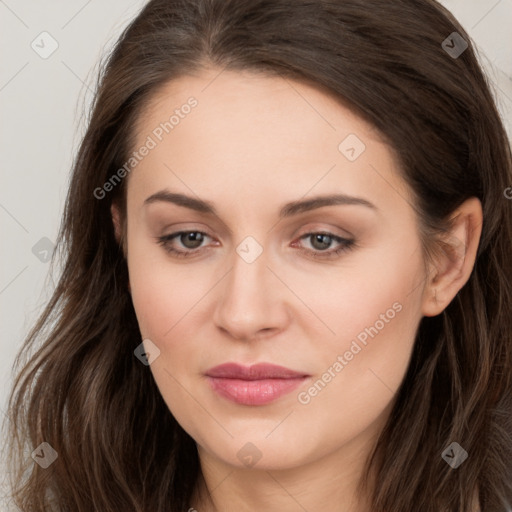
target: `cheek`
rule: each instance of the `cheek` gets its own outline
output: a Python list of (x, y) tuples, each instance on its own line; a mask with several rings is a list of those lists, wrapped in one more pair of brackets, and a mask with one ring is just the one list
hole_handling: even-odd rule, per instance
[[(376, 311), (383, 312), (388, 323), (384, 320), (369, 320), (364, 327), (350, 328), (355, 334), (345, 336), (336, 344), (324, 345), (319, 357), (322, 361), (318, 374), (308, 387), (301, 389), (297, 397), (299, 404), (297, 420), (306, 422), (312, 431), (322, 431), (324, 435), (323, 446), (327, 447), (343, 443), (357, 436), (379, 420), (386, 417), (405, 375), (414, 343), (417, 326), (417, 317), (412, 300), (401, 297), (390, 310), (377, 307)], [(374, 308), (373, 304), (367, 306)]]
[[(421, 315), (421, 297), (423, 276), (423, 262), (420, 252), (412, 242), (398, 250), (393, 246), (372, 253), (358, 261), (357, 268), (344, 269), (339, 280), (326, 280), (314, 292), (307, 295), (308, 305), (322, 320), (315, 319), (317, 338), (321, 343), (314, 347), (318, 363), (316, 367), (319, 378), (311, 388), (305, 388), (301, 403), (311, 405), (316, 414), (342, 416), (345, 412), (338, 412), (325, 404), (344, 404), (363, 423), (378, 410), (387, 406), (401, 383), (407, 369)], [(301, 293), (306, 297), (309, 278), (304, 277)], [(302, 329), (309, 329), (304, 323)]]
[(129, 267), (131, 292), (132, 299), (142, 337), (150, 339), (160, 350), (160, 354), (151, 364), (150, 368), (160, 393), (168, 408), (186, 431), (198, 434), (196, 422), (204, 413), (197, 401), (191, 398), (196, 393), (194, 386), (198, 375), (197, 366), (198, 355), (204, 351), (204, 346), (194, 329), (198, 324), (197, 315), (201, 315), (201, 299), (208, 291), (208, 286), (201, 287), (197, 282), (191, 282), (190, 275), (180, 271), (178, 266), (166, 264), (160, 257), (155, 258), (149, 257), (142, 247), (138, 248), (134, 244), (131, 248)]
[(308, 306), (300, 308), (301, 314), (297, 314), (294, 320), (300, 323), (302, 331), (314, 334), (315, 338), (324, 341), (317, 348), (318, 352), (336, 353), (350, 349), (351, 340), (358, 339), (364, 344), (366, 340), (375, 338), (383, 339), (395, 332), (397, 338), (402, 339), (398, 332), (403, 329), (408, 344), (410, 338), (407, 334), (413, 332), (420, 317), (420, 295), (424, 278), (423, 262), (420, 249), (416, 240), (406, 240), (405, 237), (374, 248), (366, 248), (350, 255), (337, 266), (326, 267), (318, 272), (300, 272), (295, 269), (282, 268), (281, 273), (285, 282), (293, 284), (293, 292)]
[(128, 267), (132, 299), (142, 336), (162, 341), (172, 337), (173, 330), (178, 328), (182, 322), (189, 322), (196, 312), (194, 305), (200, 303), (201, 298), (205, 296), (213, 284), (213, 276), (210, 284), (203, 274), (200, 278), (194, 278), (194, 273), (189, 263), (180, 264), (172, 263), (169, 256), (157, 242), (149, 237), (138, 233), (134, 230), (133, 234), (128, 234), (129, 242)]

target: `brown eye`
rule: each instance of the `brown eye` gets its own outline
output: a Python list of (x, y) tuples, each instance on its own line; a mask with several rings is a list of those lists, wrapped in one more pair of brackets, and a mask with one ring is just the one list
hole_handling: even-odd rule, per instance
[[(299, 248), (313, 258), (322, 259), (334, 258), (342, 253), (351, 249), (356, 246), (354, 239), (346, 239), (330, 233), (318, 232), (311, 232), (300, 237), (299, 240), (310, 240), (310, 244), (312, 248), (304, 248), (299, 243)], [(332, 244), (333, 242), (337, 243), (339, 247), (331, 250), (327, 250)]]
[[(201, 244), (204, 242), (205, 238), (212, 238), (205, 233), (198, 231), (182, 231), (158, 237), (157, 238), (157, 242), (164, 247), (166, 251), (178, 257), (187, 257), (192, 256), (199, 252), (202, 249)], [(174, 241), (178, 240), (179, 243), (176, 249)]]
[(311, 245), (316, 249), (321, 250), (328, 249), (331, 244), (333, 240), (333, 236), (325, 234), (317, 233), (319, 234), (314, 234), (308, 235), (312, 243)]
[(190, 231), (192, 232), (183, 232), (178, 235), (178, 239), (183, 245), (185, 247), (189, 249), (195, 249), (199, 247), (204, 239), (204, 234), (200, 232), (196, 232)]

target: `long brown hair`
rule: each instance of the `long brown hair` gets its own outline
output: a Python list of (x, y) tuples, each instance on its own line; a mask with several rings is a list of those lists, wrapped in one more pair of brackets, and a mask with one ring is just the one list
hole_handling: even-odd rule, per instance
[[(452, 15), (433, 0), (152, 0), (126, 29), (102, 69), (87, 130), (75, 161), (57, 244), (64, 264), (55, 292), (18, 354), (15, 380), (9, 402), (9, 442), (13, 500), (23, 511), (124, 512), (187, 511), (192, 491), (201, 474), (195, 442), (176, 422), (163, 400), (148, 368), (133, 356), (141, 338), (127, 285), (127, 267), (123, 252), (115, 239), (109, 207), (116, 200), (125, 216), (125, 179), (101, 200), (94, 195), (127, 160), (133, 145), (133, 127), (153, 93), (168, 81), (207, 66), (233, 70), (246, 70), (311, 82), (331, 92), (380, 131), (399, 158), (401, 172), (414, 194), (425, 248), (434, 251), (438, 234), (449, 228), (448, 217), (466, 198), (477, 197), (483, 205), (483, 229), (475, 265), (468, 282), (441, 315), (421, 319), (410, 364), (391, 413), (361, 480), (361, 490), (371, 497), (373, 512), (448, 511), (466, 512), (475, 508), (475, 490), (483, 512), (503, 512), (512, 505), (512, 204), (504, 192), (512, 186), (512, 161), (510, 145), (494, 101), (492, 90), (478, 63), (472, 41)], [(53, 464), (44, 470), (27, 455), (45, 441), (59, 454)], [(455, 470), (440, 455), (453, 442), (459, 442), (469, 457)], [(365, 488), (370, 474), (376, 474), (372, 488)], [(448, 49), (461, 49), (468, 46), (459, 56)]]

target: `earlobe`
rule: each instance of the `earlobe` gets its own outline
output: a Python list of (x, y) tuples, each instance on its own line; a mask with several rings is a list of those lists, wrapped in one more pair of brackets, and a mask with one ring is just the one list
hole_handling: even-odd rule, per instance
[(473, 270), (482, 229), (482, 209), (480, 201), (473, 197), (465, 201), (453, 214), (453, 227), (440, 243), (440, 249), (436, 258), (435, 266), (427, 278), (427, 284), (424, 291), (422, 312), (424, 316), (435, 316), (441, 313), (449, 304), (468, 280)]

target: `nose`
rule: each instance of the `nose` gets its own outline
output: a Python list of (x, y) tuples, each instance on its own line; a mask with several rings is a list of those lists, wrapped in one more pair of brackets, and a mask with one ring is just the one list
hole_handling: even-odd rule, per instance
[(290, 310), (288, 302), (290, 293), (279, 279), (275, 276), (275, 270), (269, 268), (267, 255), (264, 249), (262, 253), (255, 261), (248, 262), (235, 252), (233, 256), (233, 265), (226, 277), (222, 280), (223, 285), (217, 289), (218, 298), (214, 313), (214, 321), (217, 327), (235, 339), (246, 341), (277, 333), (285, 329), (290, 320)]

